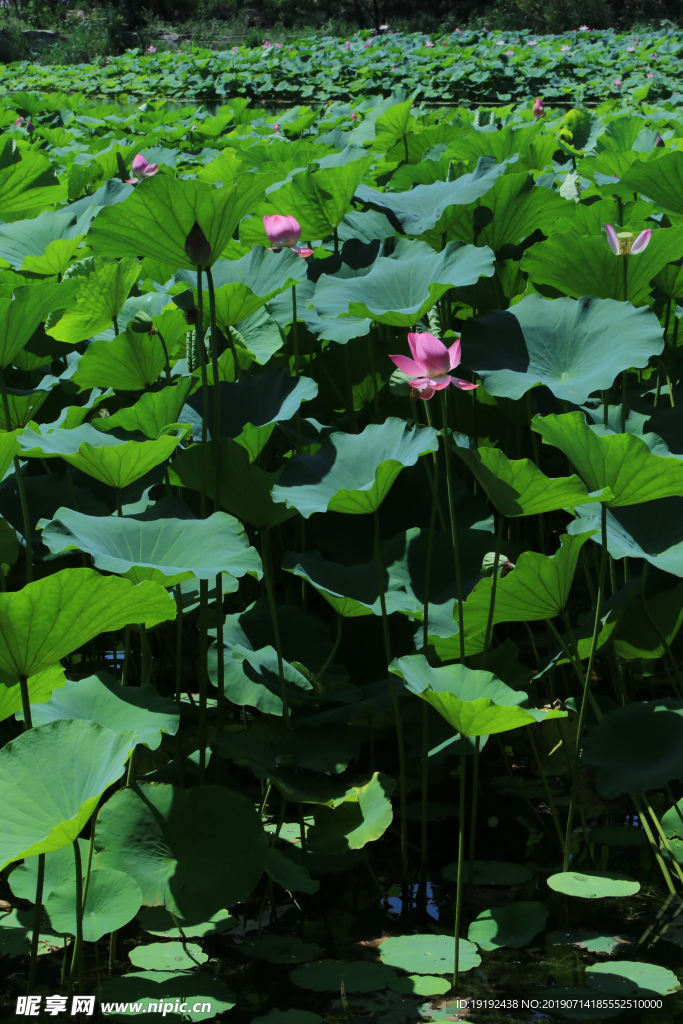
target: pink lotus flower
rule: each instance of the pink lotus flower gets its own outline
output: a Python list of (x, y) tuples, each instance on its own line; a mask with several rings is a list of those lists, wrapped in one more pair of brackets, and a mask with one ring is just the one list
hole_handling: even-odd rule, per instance
[(535, 119), (539, 119), (545, 115), (545, 108), (541, 97), (537, 97), (533, 103), (532, 112)]
[(496, 46), (503, 46), (505, 45), (505, 41), (501, 40), (496, 40), (495, 43)]
[(355, 111), (353, 111), (351, 115), (351, 120), (354, 121), (357, 119), (357, 112)]
[(581, 25), (578, 30), (581, 31), (585, 31), (589, 32), (591, 31), (589, 27), (586, 25)]
[(292, 216), (274, 215), (263, 217), (265, 233), (275, 249), (289, 248), (301, 256), (306, 257), (312, 255), (313, 249), (297, 246), (301, 233), (301, 228), (297, 220)]
[(234, 46), (233, 48), (233, 52), (236, 53), (237, 53), (239, 49), (238, 46)]
[(617, 78), (614, 83), (614, 87), (617, 87), (615, 88), (621, 87), (622, 83), (622, 81), (618, 78)]
[[(134, 177), (127, 179), (127, 183), (137, 183), (141, 181), (145, 178), (150, 177), (156, 174), (159, 166), (155, 163), (148, 163), (142, 154), (137, 154), (134, 158), (132, 164), (132, 172)], [(192, 129), (196, 128), (193, 124)]]
[(533, 46), (537, 45), (538, 41), (536, 40), (528, 40), (527, 45), (529, 46)]
[(151, 45), (147, 48), (147, 52), (150, 53), (155, 53), (156, 51), (156, 47), (152, 45)]
[(430, 399), (436, 391), (443, 390), (452, 384), (460, 390), (472, 390), (479, 386), (450, 374), (461, 362), (461, 346), (459, 338), (448, 348), (439, 339), (428, 333), (408, 333), (408, 342), (413, 358), (398, 354), (388, 356), (397, 367), (411, 378), (410, 385), (419, 392), (419, 397), (424, 400)]
[(367, 43), (365, 43), (364, 46), (365, 49), (369, 48), (369, 44)]
[(432, 41), (431, 40), (427, 40), (425, 43), (425, 47), (429, 48), (434, 46), (432, 45), (434, 45)]
[(265, 49), (270, 48), (271, 44), (269, 40), (265, 40), (263, 43), (264, 50)]
[(276, 133), (280, 131), (280, 129), (279, 122), (278, 124), (277, 122), (273, 124), (273, 131)]
[(571, 46), (567, 44), (568, 45), (564, 45), (561, 47), (561, 51), (569, 51), (571, 48)]
[(22, 116), (18, 116), (15, 122), (15, 127), (19, 127), (23, 125), (26, 119)]
[(514, 55), (514, 51), (513, 49), (509, 49), (505, 51), (504, 50), (505, 55), (512, 56), (510, 55)]
[(629, 46), (626, 48), (627, 52), (635, 52), (635, 47), (633, 46)]
[(612, 225), (608, 224), (605, 227), (609, 248), (614, 255), (634, 255), (643, 251), (649, 244), (652, 233), (652, 229), (647, 229), (643, 231), (636, 237), (630, 232), (617, 232)]
[(281, 43), (277, 42), (276, 45), (276, 49), (280, 49), (281, 47)]
[(653, 74), (652, 72), (648, 72), (646, 76), (646, 78), (651, 79), (653, 78)]

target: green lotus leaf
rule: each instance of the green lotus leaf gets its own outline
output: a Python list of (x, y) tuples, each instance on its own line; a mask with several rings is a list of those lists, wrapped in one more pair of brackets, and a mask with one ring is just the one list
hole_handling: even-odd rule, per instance
[[(65, 674), (62, 666), (58, 663), (29, 676), (27, 682), (30, 704), (32, 705), (49, 701), (53, 691), (65, 685)], [(22, 711), (22, 702), (21, 691), (17, 677), (0, 670), (0, 721), (4, 721), (12, 715)]]
[(39, 433), (31, 429), (25, 431), (20, 441), (26, 455), (36, 457), (51, 457), (60, 456), (71, 465), (108, 486), (121, 490), (142, 477), (153, 468), (166, 461), (180, 442), (180, 438), (167, 434), (155, 440), (137, 441), (123, 441), (113, 435), (98, 431), (88, 423), (71, 430), (50, 428)]
[(393, 660), (389, 670), (403, 678), (407, 689), (432, 705), (461, 736), (488, 735), (506, 731), (549, 718), (566, 717), (564, 712), (547, 712), (528, 707), (528, 695), (523, 691), (514, 691), (490, 672), (469, 669), (463, 665), (449, 665), (433, 669), (422, 655), (414, 655)]
[[(163, 907), (145, 907), (137, 914), (137, 919), (146, 932), (168, 939), (182, 939), (181, 931), (176, 925), (170, 913)], [(221, 910), (204, 921), (199, 921), (195, 918), (180, 921), (180, 927), (187, 938), (197, 938), (226, 931), (232, 928), (237, 924), (237, 920), (226, 910)]]
[[(279, 660), (275, 648), (268, 646), (254, 651), (235, 643), (228, 655), (224, 657), (223, 672), (223, 688), (227, 698), (234, 704), (240, 706), (252, 706), (267, 714), (283, 715), (282, 686), (279, 671)], [(313, 686), (305, 676), (287, 661), (283, 659), (283, 672), (288, 700), (290, 704), (299, 702), (313, 691)], [(218, 662), (216, 645), (212, 645), (208, 654), (208, 675), (214, 685), (218, 685)]]
[(182, 790), (168, 785), (157, 784), (119, 791), (101, 808), (96, 827), (95, 846), (101, 865), (125, 872), (137, 881), (142, 891), (144, 905), (163, 905), (178, 917), (209, 916), (247, 898), (257, 883), (265, 867), (268, 843), (260, 819), (250, 800), (221, 786), (209, 785)]
[[(247, 522), (260, 529), (268, 528), (290, 518), (296, 513), (275, 503), (271, 496), (271, 490), (282, 472), (270, 473), (255, 465), (250, 465), (248, 451), (232, 439), (222, 438), (220, 442), (221, 454), (220, 489), (219, 502), (227, 511), (243, 522)], [(173, 461), (169, 469), (170, 482), (198, 491), (202, 488), (202, 457), (200, 446), (196, 445), (180, 453)], [(206, 486), (207, 494), (210, 498), (214, 498), (214, 473), (209, 471)], [(207, 466), (213, 466), (213, 442), (207, 442)]]
[[(554, 617), (562, 613), (568, 599), (581, 548), (586, 541), (594, 534), (590, 531), (575, 535), (562, 535), (560, 539), (561, 546), (555, 554), (550, 556), (531, 551), (523, 552), (516, 561), (514, 569), (505, 576), (497, 580), (493, 622), (538, 621)], [(464, 612), (466, 633), (469, 637), (485, 631), (491, 600), (492, 578), (484, 578), (474, 589), (465, 602)]]
[(274, 502), (285, 502), (288, 508), (296, 508), (306, 519), (316, 512), (332, 511), (361, 514), (375, 511), (381, 504), (402, 468), (414, 465), (422, 454), (438, 449), (438, 436), (433, 429), (420, 426), (409, 428), (405, 422), (396, 418), (389, 418), (382, 425), (370, 424), (359, 434), (332, 433), (314, 455), (295, 455), (289, 460), (272, 491)]
[[(607, 544), (610, 555), (615, 559), (629, 557), (646, 559), (649, 563), (668, 573), (683, 578), (683, 497), (669, 497), (657, 499), (646, 504), (636, 504), (608, 510), (607, 515)], [(600, 515), (590, 506), (580, 506), (574, 509), (579, 518), (567, 526), (569, 533), (600, 530)], [(593, 539), (600, 544), (599, 533)]]
[(0, 297), (0, 368), (4, 369), (11, 364), (28, 343), (40, 324), (47, 316), (50, 310), (63, 308), (71, 302), (75, 286), (67, 284), (63, 285), (53, 282), (45, 282), (38, 285), (33, 285), (16, 288), (11, 297)]
[[(245, 258), (234, 260), (219, 260), (212, 269), (215, 292), (216, 314), (217, 323), (223, 328), (235, 325), (255, 312), (276, 295), (306, 279), (306, 261), (297, 254), (288, 249), (278, 252), (256, 246)], [(196, 276), (189, 271), (180, 271), (176, 276), (177, 280), (187, 282), (196, 288)], [(208, 302), (204, 309), (206, 325), (210, 324)]]
[[(6, 388), (6, 396), (9, 409), (9, 424), (6, 420), (4, 408), (0, 408), (0, 429), (9, 430), (26, 426), (30, 420), (35, 419), (40, 409), (49, 396), (49, 391), (41, 389), (21, 391), (16, 389)], [(17, 359), (26, 354), (26, 350), (23, 352)]]
[(640, 890), (640, 884), (626, 875), (605, 871), (568, 871), (551, 875), (547, 880), (549, 887), (555, 891), (576, 897), (593, 899), (598, 898), (632, 896)]
[(160, 174), (144, 180), (124, 202), (103, 209), (88, 232), (87, 242), (97, 255), (120, 257), (128, 256), (149, 257), (179, 268), (196, 269), (197, 262), (186, 254), (186, 243), (194, 224), (198, 225), (210, 247), (210, 256), (205, 262), (211, 265), (219, 258), (233, 235), (242, 217), (253, 209), (262, 195), (262, 185), (256, 176), (243, 175), (238, 184), (225, 185), (221, 188), (189, 178), (183, 180)]
[[(508, 311), (495, 310), (464, 324), (462, 337), (463, 362), (481, 377), (489, 394), (518, 400), (537, 383), (547, 386), (558, 399), (581, 405), (592, 392), (610, 388), (618, 374), (632, 366), (646, 367), (650, 358), (660, 354), (664, 346), (660, 324), (651, 311), (607, 299), (584, 298), (547, 300), (538, 295), (529, 295)], [(612, 344), (616, 334), (619, 338), (619, 345)]]
[[(30, 908), (25, 910), (16, 910), (6, 911), (0, 914), (0, 952), (9, 956), (16, 957), (29, 954), (31, 949), (33, 928), (34, 910)], [(51, 927), (47, 916), (43, 911), (41, 915), (40, 932), (38, 946), (39, 954), (65, 947), (67, 940), (63, 937), (57, 935)]]
[(496, 164), (490, 156), (479, 159), (475, 171), (462, 175), (453, 181), (437, 181), (432, 184), (420, 184), (408, 191), (382, 192), (366, 185), (358, 185), (354, 197), (370, 208), (385, 214), (392, 225), (400, 234), (418, 236), (438, 226), (442, 233), (447, 233), (457, 218), (458, 210), (453, 208), (470, 204), (488, 193), (506, 169), (506, 163)]
[(288, 181), (267, 194), (267, 205), (259, 207), (258, 215), (242, 224), (239, 235), (246, 244), (268, 244), (261, 215), (268, 214), (293, 215), (299, 222), (304, 240), (324, 239), (330, 236), (341, 222), (348, 211), (357, 188), (374, 159), (371, 155), (359, 153), (357, 158), (338, 166), (323, 167), (313, 171), (306, 169), (294, 174)]
[(53, 204), (66, 199), (66, 186), (60, 183), (54, 167), (46, 155), (37, 150), (21, 148), (9, 137), (5, 136), (0, 154), (0, 217), (4, 220), (12, 220), (12, 215), (31, 210), (40, 211)]
[(162, 734), (175, 735), (178, 729), (179, 718), (176, 705), (169, 698), (161, 697), (153, 686), (122, 687), (119, 681), (103, 672), (80, 680), (67, 680), (64, 686), (54, 693), (49, 701), (41, 703), (32, 709), (33, 725), (40, 725), (63, 719), (92, 721), (113, 731), (133, 734), (137, 743), (143, 744), (154, 750), (160, 746)]
[(67, 508), (59, 508), (51, 522), (43, 528), (42, 540), (53, 553), (76, 549), (89, 553), (98, 569), (125, 575), (135, 583), (152, 579), (168, 588), (191, 577), (208, 580), (223, 572), (239, 578), (247, 573), (261, 579), (261, 563), (256, 548), (250, 547), (243, 525), (231, 516), (218, 512), (203, 520), (165, 518), (146, 520), (117, 517), (87, 516)]
[[(142, 895), (138, 884), (126, 874), (106, 868), (102, 868), (90, 874), (83, 914), (83, 937), (85, 941), (96, 942), (103, 936), (128, 924), (135, 916), (140, 908)], [(76, 886), (70, 882), (53, 889), (45, 902), (45, 909), (55, 930), (62, 934), (76, 935), (77, 926)]]
[(289, 980), (298, 987), (318, 992), (339, 992), (342, 984), (346, 993), (367, 993), (379, 991), (391, 985), (399, 977), (394, 970), (379, 963), (361, 960), (349, 961), (328, 959), (315, 961), (305, 964), (290, 971)]
[(0, 794), (3, 804), (3, 828), (0, 837), (0, 863), (3, 867), (14, 861), (59, 849), (74, 841), (93, 813), (103, 792), (121, 777), (134, 743), (133, 735), (108, 730), (92, 722), (61, 720), (27, 731), (0, 750)]
[[(222, 437), (230, 437), (247, 450), (252, 461), (258, 456), (270, 437), (277, 423), (292, 419), (304, 401), (310, 401), (316, 396), (318, 388), (315, 382), (308, 377), (291, 377), (276, 367), (270, 366), (262, 374), (245, 377), (234, 383), (222, 382), (218, 385), (220, 392), (220, 432)], [(208, 410), (208, 436), (211, 437), (215, 397), (213, 393), (209, 395)], [(194, 394), (188, 404), (201, 416), (203, 398), (200, 392)]]
[(656, 204), (659, 208), (678, 215), (683, 215), (683, 153), (671, 150), (654, 160), (644, 161), (638, 160), (625, 172), (614, 189), (614, 193), (631, 198), (634, 193), (641, 193)]
[[(390, 936), (378, 947), (381, 963), (409, 972), (432, 975), (453, 975), (455, 951), (453, 938), (445, 935), (421, 935)], [(480, 965), (481, 959), (474, 944), (462, 938), (459, 941), (459, 971), (466, 972)]]
[(13, 461), (14, 457), (22, 450), (18, 439), (21, 433), (20, 429), (10, 432), (4, 432), (0, 433), (0, 480), (2, 480)]
[(313, 303), (318, 314), (323, 319), (348, 316), (365, 317), (396, 327), (412, 328), (423, 315), (452, 287), (464, 287), (475, 284), (481, 276), (490, 277), (494, 274), (494, 254), (490, 249), (451, 241), (442, 252), (436, 253), (424, 243), (405, 241), (399, 243), (392, 257), (379, 257), (365, 275), (346, 278), (324, 274), (319, 280), (313, 296)]
[[(269, 850), (266, 866), (266, 871), (272, 880), (276, 882), (289, 893), (302, 892), (312, 895), (318, 892), (320, 888), (320, 882), (312, 878), (309, 870), (301, 860), (301, 852), (289, 847), (284, 851), (273, 847)], [(273, 962), (294, 962), (299, 959), (304, 960), (309, 956), (311, 943), (304, 943), (307, 948), (302, 957), (296, 957), (295, 953), (285, 952), (283, 959)], [(288, 936), (280, 940), (281, 945), (290, 945), (296, 938)], [(260, 956), (271, 959), (267, 954), (261, 951)]]
[(683, 461), (652, 454), (646, 442), (635, 434), (615, 434), (603, 425), (589, 427), (582, 412), (576, 411), (561, 415), (535, 416), (531, 427), (542, 435), (543, 441), (562, 450), (592, 493), (607, 487), (612, 493), (612, 498), (603, 498), (604, 504), (610, 507), (620, 507), (683, 494)]
[(79, 343), (116, 323), (120, 312), (140, 272), (140, 264), (136, 258), (126, 258), (120, 261), (103, 257), (90, 257), (72, 265), (66, 273), (64, 279), (73, 282), (77, 287), (74, 299), (64, 311), (50, 315), (46, 325), (46, 333), (60, 341)]
[(158, 1007), (165, 1003), (178, 1004), (187, 1003), (189, 1008), (185, 1013), (168, 1013), (169, 1020), (174, 1022), (188, 1019), (194, 1022), (212, 1018), (236, 1007), (236, 997), (223, 979), (208, 971), (158, 971), (142, 971), (105, 979), (101, 986), (102, 1000), (124, 1005), (141, 1004), (133, 1010), (117, 1012), (113, 1011), (108, 1014), (113, 1020), (127, 1020), (132, 1014), (148, 1019), (158, 1012)]
[[(75, 889), (76, 881), (76, 867), (73, 843), (45, 854), (43, 890), (43, 900), (47, 899), (52, 891), (68, 883)], [(26, 899), (35, 904), (39, 863), (38, 858), (32, 857), (13, 869), (9, 877), (9, 884), (12, 892), (18, 899)], [(89, 840), (77, 839), (81, 853), (82, 863), (86, 863), (89, 849)], [(98, 861), (93, 857), (91, 867), (93, 872), (99, 869)]]
[(81, 389), (114, 387), (117, 391), (142, 391), (154, 384), (164, 368), (165, 362), (164, 350), (158, 336), (142, 336), (133, 332), (130, 326), (111, 341), (99, 340), (90, 344), (81, 358), (72, 379)]
[(681, 990), (681, 986), (677, 976), (669, 969), (659, 965), (633, 961), (620, 961), (616, 962), (599, 963), (587, 968), (585, 977), (587, 986), (598, 992), (618, 996), (636, 995), (640, 998), (646, 998), (654, 995), (665, 996)]
[(519, 948), (528, 944), (544, 928), (549, 912), (542, 903), (520, 900), (501, 907), (495, 907), (481, 912), (469, 926), (468, 939), (481, 949), (489, 951), (503, 947)]
[(393, 819), (391, 796), (395, 787), (395, 781), (376, 771), (366, 784), (352, 787), (347, 793), (344, 802), (335, 807), (317, 807), (315, 813), (315, 822), (308, 832), (308, 839), (312, 850), (334, 855), (363, 848), (367, 843), (379, 839), (386, 831)]
[(143, 969), (159, 971), (177, 970), (189, 970), (205, 962), (208, 958), (199, 945), (192, 943), (185, 944), (181, 940), (171, 942), (160, 942), (137, 946), (130, 951), (129, 958), (134, 965)]
[(454, 449), (470, 469), (499, 513), (507, 518), (541, 513), (582, 504), (601, 501), (612, 496), (608, 489), (589, 496), (583, 483), (575, 474), (559, 478), (549, 478), (529, 459), (509, 460), (501, 450), (496, 448), (468, 448), (458, 439)]
[(636, 702), (611, 710), (585, 738), (582, 751), (582, 761), (596, 772), (597, 785), (600, 792), (611, 799), (625, 792), (640, 793), (663, 787), (666, 783), (683, 775), (683, 701), (672, 699)]
[(193, 382), (192, 378), (187, 378), (156, 392), (148, 392), (142, 395), (134, 405), (118, 410), (108, 417), (95, 420), (96, 428), (105, 432), (120, 429), (132, 432), (139, 431), (152, 440), (156, 440), (167, 425), (180, 422), (182, 409)]
[(672, 227), (665, 230), (654, 230), (649, 244), (643, 252), (625, 257), (615, 256), (609, 249), (606, 236), (583, 236), (558, 233), (547, 240), (536, 244), (525, 252), (521, 266), (535, 286), (550, 286), (563, 294), (577, 298), (590, 295), (600, 299), (624, 300), (624, 269), (623, 260), (627, 260), (627, 297), (631, 303), (642, 305), (650, 294), (650, 283), (667, 264), (677, 259), (683, 249), (683, 227)]
[(147, 581), (135, 586), (129, 581), (114, 577), (104, 577), (92, 569), (67, 569), (26, 585), (23, 589), (10, 593), (0, 593), (0, 668), (16, 677), (29, 677), (51, 666), (101, 633), (116, 630), (129, 623), (144, 623), (147, 628), (175, 617), (175, 601), (159, 584)]

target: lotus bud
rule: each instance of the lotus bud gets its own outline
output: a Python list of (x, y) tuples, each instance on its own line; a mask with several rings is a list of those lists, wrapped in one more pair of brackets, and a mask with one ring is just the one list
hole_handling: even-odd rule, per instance
[(197, 266), (203, 266), (211, 263), (212, 256), (212, 252), (210, 244), (199, 224), (195, 221), (185, 241), (185, 253), (190, 262)]
[(545, 114), (545, 108), (543, 104), (542, 97), (537, 97), (533, 103), (532, 112), (535, 119), (541, 119)]
[(655, 147), (665, 147), (665, 142), (662, 136), (658, 133), (657, 134), (655, 140), (655, 144), (654, 142)]
[(130, 324), (131, 328), (134, 333), (145, 334), (151, 335), (156, 333), (152, 319), (145, 311), (138, 311)]

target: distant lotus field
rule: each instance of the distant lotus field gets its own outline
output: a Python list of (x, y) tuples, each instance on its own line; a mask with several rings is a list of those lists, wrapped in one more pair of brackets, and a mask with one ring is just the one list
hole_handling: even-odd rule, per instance
[[(469, 32), (433, 40), (387, 35), (231, 54), (127, 54), (103, 68), (33, 68), (0, 105), (0, 947), (0, 988), (7, 1012), (87, 1015), (96, 1006), (113, 1019), (228, 1019), (238, 1024), (402, 1023), (459, 1020), (465, 1011), (484, 1023), (565, 1020), (680, 1020), (683, 869), (683, 359), (677, 356), (683, 299), (683, 128), (671, 70), (681, 45), (677, 33), (643, 33), (636, 40), (582, 31), (538, 40)], [(455, 50), (467, 58), (469, 99), (496, 94), (496, 104), (430, 109), (421, 101), (457, 93)], [(268, 113), (244, 96), (286, 96), (293, 80), (305, 104)], [(167, 103), (156, 95), (222, 96), (212, 108)], [(150, 97), (122, 103), (86, 98), (93, 91)], [(214, 62), (243, 75), (236, 90)]]

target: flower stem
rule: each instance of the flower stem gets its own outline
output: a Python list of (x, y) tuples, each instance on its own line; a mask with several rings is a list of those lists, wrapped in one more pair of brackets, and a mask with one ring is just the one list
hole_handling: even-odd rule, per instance
[(460, 741), (460, 770), (459, 803), (458, 847), (454, 936), (454, 958), (453, 991), (457, 996), (457, 991), (459, 972), (459, 946), (462, 903), (462, 885), (463, 877), (465, 818), (466, 751), (465, 737), (461, 734)]
[(283, 722), (286, 730), (290, 727), (288, 702), (281, 641), (273, 584), (273, 567), (269, 528), (265, 527), (261, 532), (261, 550), (263, 566), (264, 580), (274, 636), (280, 682), (283, 711)]
[[(389, 681), (395, 722), (399, 762), (401, 862), (403, 884), (408, 885), (407, 835), (407, 817), (406, 770), (403, 728), (396, 686), (392, 673), (389, 673)], [(377, 572), (380, 604), (387, 668), (392, 663), (392, 657), (384, 584), (384, 575), (380, 555), (380, 547), (379, 516), (376, 508), (374, 514), (374, 536), (373, 555)]]
[(460, 660), (464, 662), (465, 654), (464, 613), (462, 595), (462, 586), (461, 569), (455, 511), (455, 500), (453, 488), (451, 460), (448, 439), (448, 412), (447, 389), (440, 391), (442, 406), (442, 435), (444, 444), (448, 499), (455, 571), (458, 616)]

